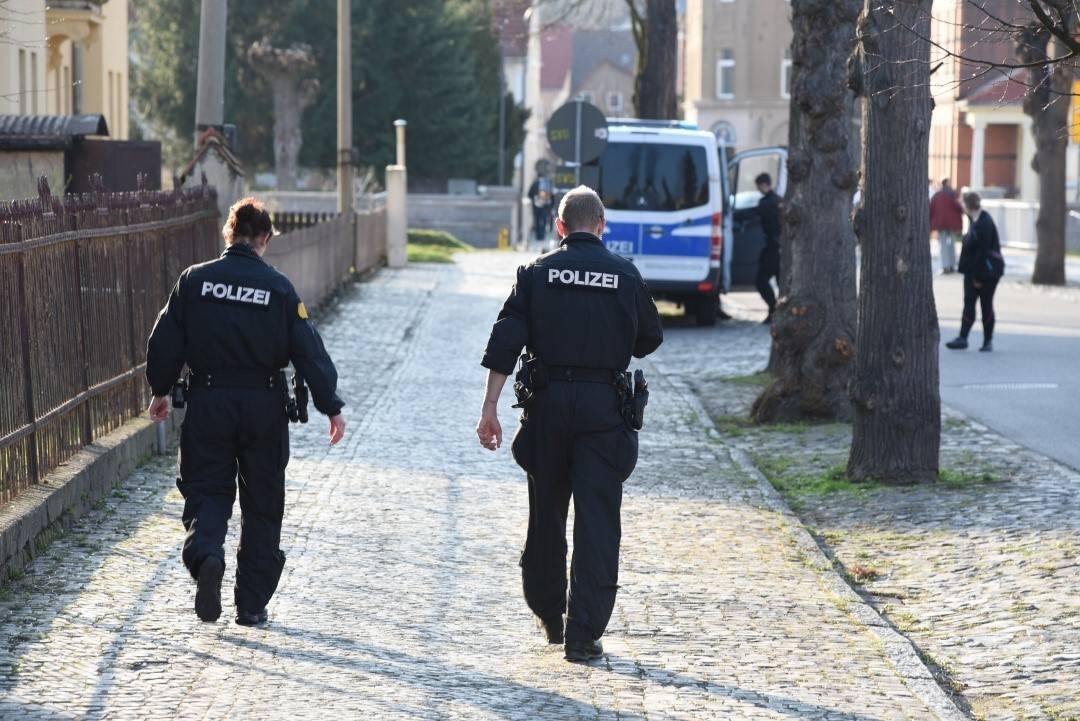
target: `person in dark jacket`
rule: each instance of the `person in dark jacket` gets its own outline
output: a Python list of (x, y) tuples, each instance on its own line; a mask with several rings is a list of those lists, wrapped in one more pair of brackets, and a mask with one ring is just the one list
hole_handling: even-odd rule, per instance
[(286, 378), (282, 369), (290, 363), (309, 386), (316, 409), (330, 418), (330, 445), (336, 444), (344, 435), (343, 401), (336, 394), (337, 372), (289, 279), (262, 260), (274, 231), (269, 214), (255, 198), (246, 198), (233, 205), (223, 231), (227, 247), (219, 259), (183, 270), (148, 339), (146, 374), (154, 396), (148, 412), (155, 423), (168, 418), (170, 392), (186, 364), (187, 408), (181, 433), (179, 489), (184, 498), (183, 522), (186, 532), (181, 559), (197, 583), (195, 610), (201, 621), (215, 622), (221, 614), (220, 590), (224, 569), (224, 541), (238, 486), (242, 519), (234, 594), (237, 624), (254, 625), (267, 621), (266, 606), (275, 591), (286, 559), (280, 547), (289, 446)]
[[(608, 251), (600, 238), (604, 228), (604, 206), (595, 192), (583, 186), (564, 194), (555, 227), (563, 240), (557, 249), (518, 269), (516, 283), (494, 325), (481, 365), (488, 369), (486, 394), (476, 431), (481, 445), (494, 452), (502, 444), (502, 430), (496, 413), (500, 393), (524, 347), (530, 359), (530, 394), (517, 394), (525, 410), (512, 445), (513, 457), (528, 475), (530, 516), (526, 544), (520, 560), (525, 598), (550, 643), (565, 643), (565, 659), (582, 663), (603, 655), (600, 639), (613, 611), (618, 580), (622, 485), (636, 466), (638, 447), (637, 427), (625, 415), (625, 372), (632, 358), (651, 354), (663, 341), (662, 325), (648, 288), (634, 264)], [(566, 523), (571, 496), (575, 506), (574, 545), (568, 601), (566, 567)]]
[(968, 348), (968, 335), (975, 321), (977, 301), (981, 307), (983, 330), (983, 344), (979, 351), (990, 352), (993, 348), (992, 340), (995, 323), (993, 300), (997, 285), (1004, 272), (1005, 265), (996, 226), (990, 215), (981, 209), (981, 197), (976, 193), (970, 192), (963, 195), (963, 202), (970, 219), (970, 227), (963, 239), (959, 268), (964, 277), (964, 306), (961, 327), (959, 336), (945, 345), (950, 349), (960, 350)]
[(541, 242), (546, 240), (554, 201), (554, 189), (552, 181), (542, 173), (530, 186), (527, 194), (533, 207), (534, 227), (534, 234), (535, 240)]
[(770, 324), (775, 311), (777, 300), (771, 282), (774, 277), (779, 281), (781, 255), (780, 250), (781, 223), (780, 214), (780, 199), (772, 187), (771, 175), (762, 172), (754, 181), (762, 196), (758, 205), (758, 212), (764, 236), (764, 244), (759, 257), (759, 266), (755, 282), (757, 290), (768, 306), (768, 314), (763, 323)]
[(956, 266), (955, 249), (956, 236), (962, 231), (964, 210), (950, 184), (949, 178), (941, 181), (941, 188), (933, 196), (930, 201), (930, 220), (931, 230), (937, 234), (942, 273), (947, 274), (954, 272)]

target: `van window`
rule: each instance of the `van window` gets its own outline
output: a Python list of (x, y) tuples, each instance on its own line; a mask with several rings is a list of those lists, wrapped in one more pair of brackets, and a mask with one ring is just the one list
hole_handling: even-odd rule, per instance
[(598, 161), (599, 171), (598, 191), (606, 208), (616, 210), (673, 211), (702, 206), (709, 203), (709, 179), (706, 149), (701, 146), (667, 144), (611, 142)]

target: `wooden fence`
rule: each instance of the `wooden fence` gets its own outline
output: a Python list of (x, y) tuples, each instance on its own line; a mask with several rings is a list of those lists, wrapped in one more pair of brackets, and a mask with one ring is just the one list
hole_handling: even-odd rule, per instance
[(0, 358), (4, 358), (0, 382), (0, 503), (6, 502), (25, 487), (38, 481), (84, 446), (142, 412), (150, 398), (144, 378), (146, 337), (178, 274), (188, 265), (217, 256), (221, 247), (219, 219), (214, 189), (206, 187), (185, 191), (98, 192), (61, 198), (53, 197), (43, 177), (37, 199), (0, 203)]
[(277, 230), (284, 234), (321, 224), (341, 216), (337, 212), (305, 211), (280, 211), (276, 210), (271, 212), (273, 223)]

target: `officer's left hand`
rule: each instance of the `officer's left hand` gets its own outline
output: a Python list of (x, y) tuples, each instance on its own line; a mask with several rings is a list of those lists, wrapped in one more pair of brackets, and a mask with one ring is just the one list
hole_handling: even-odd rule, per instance
[(151, 421), (156, 422), (160, 422), (164, 421), (168, 418), (170, 410), (170, 400), (168, 396), (155, 396), (148, 409), (148, 413)]

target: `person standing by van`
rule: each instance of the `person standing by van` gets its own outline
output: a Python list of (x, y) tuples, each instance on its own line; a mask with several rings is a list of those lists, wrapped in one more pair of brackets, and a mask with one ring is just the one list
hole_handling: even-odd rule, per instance
[(1005, 265), (1000, 246), (1000, 242), (995, 223), (988, 213), (981, 210), (981, 197), (976, 193), (970, 192), (963, 195), (964, 206), (971, 220), (968, 232), (964, 237), (958, 269), (964, 276), (964, 305), (960, 335), (946, 344), (947, 349), (962, 350), (968, 348), (968, 335), (975, 321), (976, 301), (980, 303), (984, 335), (980, 351), (987, 352), (992, 351), (992, 340), (995, 323), (993, 300), (997, 285), (1004, 272)]
[(544, 174), (540, 174), (533, 182), (528, 191), (528, 196), (533, 206), (534, 220), (534, 236), (537, 242), (542, 242), (546, 240), (554, 201), (554, 190), (552, 181)]
[(937, 233), (942, 274), (950, 274), (954, 272), (956, 264), (955, 249), (955, 240), (962, 230), (964, 209), (957, 198), (955, 191), (951, 188), (949, 179), (943, 179), (941, 183), (941, 189), (934, 194), (930, 202), (930, 220), (931, 230)]
[(756, 188), (763, 194), (758, 205), (758, 211), (764, 236), (765, 242), (759, 257), (759, 266), (756, 278), (756, 288), (768, 307), (768, 314), (763, 323), (767, 324), (771, 323), (777, 303), (771, 281), (775, 277), (779, 283), (780, 263), (780, 239), (781, 231), (780, 208), (780, 199), (773, 189), (771, 176), (767, 173), (761, 173), (755, 180)]

